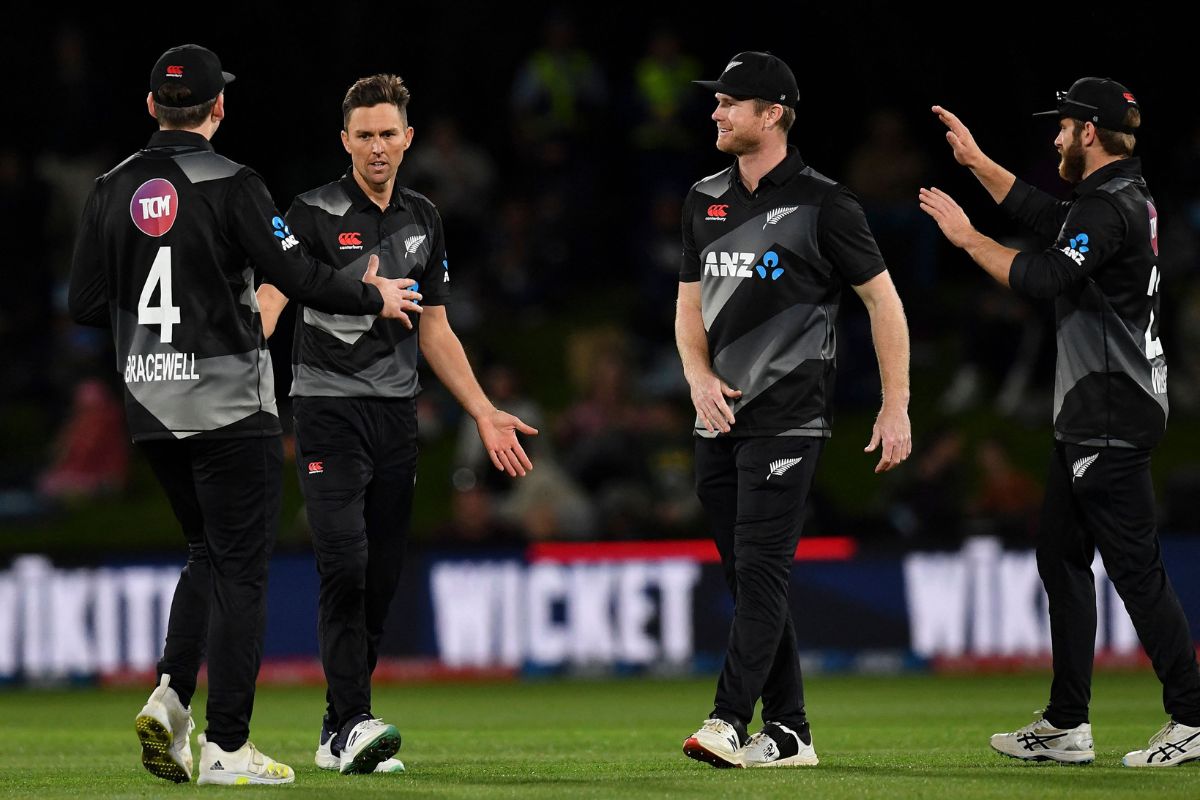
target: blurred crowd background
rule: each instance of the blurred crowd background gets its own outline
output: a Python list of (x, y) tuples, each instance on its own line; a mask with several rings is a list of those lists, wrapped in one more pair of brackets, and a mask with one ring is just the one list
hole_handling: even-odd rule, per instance
[[(1013, 297), (950, 247), (916, 206), (917, 188), (933, 184), (951, 191), (982, 230), (1017, 248), (1045, 247), (1005, 218), (950, 154), (928, 106), (937, 102), (960, 114), (987, 152), (1022, 177), (1065, 198), (1070, 190), (1056, 175), (1055, 123), (1030, 118), (1080, 75), (1105, 75), (1124, 82), (1142, 102), (1145, 124), (1138, 148), (1160, 216), (1164, 346), (1170, 363), (1171, 423), (1155, 467), (1164, 529), (1198, 533), (1200, 390), (1200, 113), (1186, 77), (1183, 36), (1099, 5), (1072, 17), (999, 21), (948, 39), (931, 31), (954, 20), (928, 19), (883, 2), (791, 7), (715, 4), (584, 7), (446, 3), (427, 8), (346, 2), (321, 8), (249, 6), (220, 18), (216, 9), (127, 18), (98, 7), (48, 16), (38, 27), (0, 32), (10, 62), (6, 122), (0, 131), (0, 204), (5, 279), (0, 301), (0, 557), (26, 551), (72, 555), (179, 548), (178, 532), (161, 492), (127, 439), (109, 333), (74, 326), (65, 313), (66, 281), (77, 223), (93, 179), (143, 144), (155, 127), (144, 108), (149, 68), (164, 48), (191, 41), (211, 47), (238, 78), (227, 90), (227, 118), (213, 142), (218, 151), (261, 172), (282, 211), (301, 192), (339, 177), (350, 163), (339, 141), (341, 95), (357, 77), (385, 70), (402, 75), (414, 93), (408, 116), (417, 133), (398, 180), (432, 198), (444, 218), (454, 283), (450, 315), (493, 402), (542, 429), (527, 445), (537, 466), (529, 478), (515, 482), (492, 470), (470, 423), (430, 373), (419, 402), (422, 455), (414, 538), (428, 547), (501, 546), (536, 540), (637, 539), (708, 535), (692, 489), (691, 408), (673, 342), (681, 202), (691, 183), (729, 164), (714, 148), (713, 98), (689, 81), (715, 77), (740, 49), (768, 49), (791, 63), (802, 95), (791, 140), (812, 167), (847, 184), (860, 198), (905, 303), (912, 335), (913, 457), (903, 468), (880, 478), (871, 471), (878, 457), (863, 454), (880, 394), (866, 311), (849, 290), (841, 311), (835, 433), (818, 474), (807, 533), (853, 536), (872, 547), (943, 548), (982, 532), (1027, 545), (1035, 534), (1043, 467), (1049, 452), (1054, 342), (1052, 308)], [(307, 547), (301, 501), (290, 462), (279, 548)], [(288, 314), (271, 344), (286, 425), (292, 318)]]

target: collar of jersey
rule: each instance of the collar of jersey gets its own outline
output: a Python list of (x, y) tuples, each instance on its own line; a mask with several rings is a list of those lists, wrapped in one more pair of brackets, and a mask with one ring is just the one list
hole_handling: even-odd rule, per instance
[(1109, 180), (1120, 175), (1128, 177), (1141, 177), (1141, 163), (1139, 157), (1128, 157), (1113, 162), (1098, 169), (1077, 185), (1073, 191), (1074, 197), (1080, 197), (1092, 191)]
[(189, 147), (211, 151), (215, 150), (210, 141), (201, 134), (191, 131), (171, 129), (173, 130), (160, 130), (152, 134), (146, 148), (171, 147)]
[[(378, 206), (366, 194), (358, 184), (353, 175), (353, 166), (342, 177), (339, 182), (351, 201), (353, 208), (358, 211), (368, 211), (372, 209), (378, 210)], [(392, 195), (389, 201), (389, 208), (393, 210), (403, 210), (407, 208), (401, 191), (400, 183), (396, 182), (393, 187)]]
[(788, 144), (787, 154), (781, 162), (760, 179), (758, 192), (756, 196), (751, 196), (740, 180), (736, 159), (730, 174), (730, 184), (738, 198), (745, 202), (752, 203), (760, 202), (789, 181), (805, 168), (805, 164), (796, 147)]

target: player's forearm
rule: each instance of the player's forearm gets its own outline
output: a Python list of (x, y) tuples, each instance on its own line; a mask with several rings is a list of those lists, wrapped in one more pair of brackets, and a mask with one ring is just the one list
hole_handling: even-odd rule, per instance
[(700, 311), (682, 302), (678, 304), (675, 327), (677, 347), (679, 352), (685, 377), (689, 384), (693, 384), (696, 380), (710, 376), (713, 372), (710, 360), (707, 338)]
[(895, 406), (906, 411), (910, 398), (909, 367), (910, 357), (910, 346), (906, 317), (898, 294), (893, 291), (875, 300), (867, 300), (866, 303), (870, 317), (873, 342), (880, 370), (884, 407)]
[(421, 324), (420, 343), (421, 352), (441, 382), (451, 393), (467, 413), (477, 419), (494, 411), (494, 407), (477, 381), (460, 340), (448, 325), (444, 326)]
[(997, 204), (1001, 203), (1011, 190), (1016, 180), (1015, 175), (985, 155), (981, 154), (978, 162), (969, 166), (972, 172)]
[(1013, 262), (1018, 251), (1004, 246), (977, 231), (972, 231), (963, 248), (973, 260), (998, 282), (1005, 287), (1011, 286), (1009, 278)]
[(281, 292), (269, 283), (263, 283), (256, 292), (256, 296), (259, 307), (262, 326), (265, 338), (270, 338), (276, 328), (277, 322), (288, 302), (288, 298)]

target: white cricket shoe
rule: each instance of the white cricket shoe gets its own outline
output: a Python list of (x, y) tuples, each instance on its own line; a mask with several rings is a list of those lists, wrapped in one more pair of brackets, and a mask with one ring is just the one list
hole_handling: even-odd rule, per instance
[(1183, 725), (1171, 720), (1151, 738), (1146, 748), (1128, 753), (1123, 757), (1122, 762), (1126, 767), (1169, 767), (1200, 758), (1200, 728)]
[(366, 774), (374, 772), (380, 763), (389, 759), (397, 752), (401, 744), (401, 736), (395, 726), (388, 724), (377, 718), (368, 718), (354, 726), (350, 731), (345, 744), (341, 752), (339, 769), (342, 774)]
[(805, 744), (795, 731), (779, 723), (773, 722), (766, 722), (762, 731), (751, 736), (748, 743), (741, 751), (742, 766), (746, 768), (798, 766), (810, 766), (817, 765), (819, 761), (812, 743)]
[(226, 752), (216, 744), (208, 741), (202, 733), (198, 738), (201, 750), (198, 784), (237, 785), (262, 784), (269, 785), (293, 783), (295, 779), (294, 771), (287, 765), (277, 762), (259, 751), (248, 741), (234, 752)]
[(990, 743), (992, 748), (1003, 755), (1024, 760), (1081, 764), (1094, 762), (1095, 757), (1093, 739), (1090, 724), (1084, 723), (1069, 729), (1056, 728), (1043, 718), (1010, 733), (998, 733), (991, 736)]
[[(322, 728), (318, 747), (315, 754), (314, 761), (317, 767), (323, 770), (339, 770), (341, 763), (340, 756), (332, 753), (331, 746), (335, 733), (330, 733), (327, 729)], [(373, 773), (399, 773), (405, 771), (405, 766), (401, 760), (394, 758), (387, 758), (376, 765)]]
[(742, 744), (739, 734), (733, 725), (721, 719), (711, 718), (706, 720), (698, 731), (683, 741), (683, 751), (688, 757), (707, 763), (718, 768), (742, 767)]
[(147, 771), (158, 777), (178, 783), (189, 782), (192, 776), (193, 758), (190, 745), (190, 736), (194, 728), (190, 707), (183, 707), (175, 690), (169, 687), (170, 675), (164, 674), (135, 719), (135, 729), (142, 746), (142, 762)]

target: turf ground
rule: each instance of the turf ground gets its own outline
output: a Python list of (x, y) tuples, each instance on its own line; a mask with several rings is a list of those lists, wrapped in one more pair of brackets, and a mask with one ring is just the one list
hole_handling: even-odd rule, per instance
[[(968, 798), (1200, 798), (1200, 763), (1167, 770), (1132, 770), (1119, 765), (1123, 752), (1141, 746), (1163, 721), (1157, 682), (1149, 672), (1100, 674), (1096, 677), (1092, 720), (1098, 748), (1094, 765), (1027, 764), (995, 755), (987, 748), (987, 735), (1030, 722), (1049, 683), (1045, 675), (864, 677), (816, 676), (809, 680), (809, 709), (821, 764), (814, 768), (767, 770), (717, 770), (683, 757), (679, 744), (702, 720), (711, 698), (712, 680), (551, 681), (496, 684), (421, 684), (377, 688), (374, 710), (399, 726), (405, 739), (400, 754), (410, 769), (403, 775), (341, 776), (316, 770), (311, 761), (323, 696), (316, 688), (265, 688), (259, 691), (252, 738), (265, 752), (297, 768), (294, 786), (259, 789), (174, 786), (142, 771), (132, 721), (149, 690), (25, 691), (0, 690), (0, 797), (176, 797), (234, 791), (320, 797), (349, 789), (354, 797), (389, 794), (443, 798), (541, 797), (655, 797)], [(193, 705), (203, 709), (202, 694)]]

